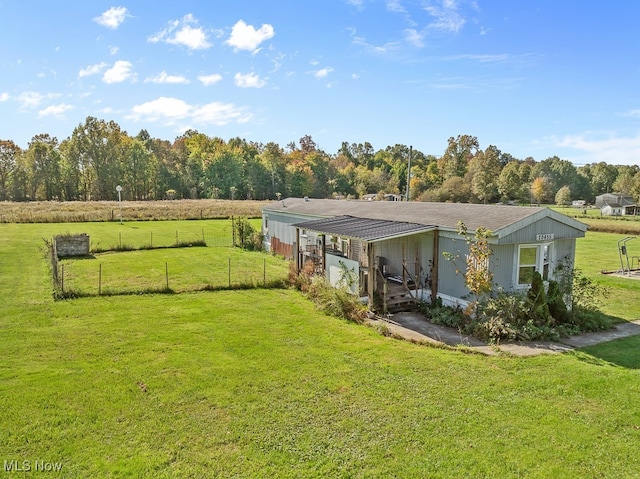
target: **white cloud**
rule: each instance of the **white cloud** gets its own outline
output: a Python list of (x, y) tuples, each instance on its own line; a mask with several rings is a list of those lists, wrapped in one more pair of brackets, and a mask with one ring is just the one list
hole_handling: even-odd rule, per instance
[(17, 101), (20, 103), (20, 107), (24, 109), (35, 108), (42, 102), (45, 97), (41, 94), (37, 92), (23, 92), (17, 97)]
[(244, 74), (236, 73), (234, 77), (235, 82), (236, 86), (243, 88), (261, 88), (266, 85), (266, 81), (262, 79), (257, 75), (253, 73)]
[(168, 27), (162, 31), (148, 38), (150, 43), (164, 42), (168, 44), (181, 45), (185, 46), (191, 50), (203, 50), (211, 47), (212, 45), (208, 40), (208, 35), (202, 27), (197, 26), (198, 22), (191, 14), (187, 14), (180, 20), (175, 20), (169, 23)]
[(406, 29), (404, 32), (405, 40), (412, 45), (418, 48), (424, 47), (424, 33), (418, 31), (414, 29)]
[(209, 75), (201, 75), (196, 78), (205, 86), (209, 86), (214, 84), (217, 83), (222, 80), (222, 75), (218, 74), (213, 74)]
[(367, 51), (374, 54), (379, 55), (384, 55), (396, 52), (399, 49), (400, 45), (398, 42), (389, 42), (383, 45), (374, 45), (367, 42), (366, 39), (357, 35), (355, 29), (352, 29), (351, 32), (352, 39), (352, 43), (363, 48)]
[(115, 83), (119, 83), (123, 82), (127, 80), (136, 81), (136, 74), (132, 70), (132, 66), (131, 62), (119, 60), (109, 69), (105, 71), (102, 80), (106, 83), (110, 84)]
[(553, 137), (551, 140), (554, 146), (575, 150), (580, 153), (571, 160), (577, 164), (584, 164), (600, 162), (605, 162), (611, 165), (637, 165), (640, 157), (640, 134), (634, 137), (629, 137), (625, 138), (621, 137), (608, 135), (606, 138), (598, 138), (599, 135), (594, 133), (586, 133), (577, 135), (567, 135), (562, 138)]
[(7, 92), (4, 92), (0, 93), (0, 102), (4, 102), (9, 100), (10, 97), (8, 93)]
[(80, 70), (78, 76), (80, 78), (97, 74), (101, 72), (107, 67), (106, 63), (103, 62), (101, 63), (87, 66), (87, 67)]
[(387, 9), (390, 11), (398, 13), (406, 13), (406, 9), (401, 5), (400, 0), (387, 0), (386, 5)]
[(315, 78), (320, 79), (326, 78), (333, 70), (333, 68), (329, 67), (325, 67), (314, 72), (314, 74)]
[(58, 105), (53, 105), (49, 106), (44, 109), (39, 111), (38, 113), (38, 117), (51, 116), (58, 118), (63, 118), (65, 112), (75, 108), (71, 105), (67, 104), (60, 104)]
[(109, 49), (110, 55), (112, 56), (116, 55), (119, 51), (119, 47), (115, 46), (110, 46)]
[(517, 60), (516, 58), (512, 58), (510, 55), (505, 53), (506, 54), (467, 54), (455, 55), (447, 57), (447, 59), (452, 60), (470, 60), (475, 61), (481, 63), (501, 63), (513, 60)]
[(231, 122), (246, 123), (254, 117), (243, 108), (239, 108), (232, 104), (226, 104), (217, 102), (213, 102), (196, 108), (193, 113), (193, 121), (197, 123), (204, 124), (224, 125)]
[(172, 124), (176, 121), (187, 118), (192, 110), (191, 106), (182, 100), (174, 98), (161, 97), (155, 100), (134, 106), (130, 118), (140, 121), (144, 120), (153, 122), (158, 121), (163, 121)]
[(428, 26), (428, 28), (456, 33), (462, 28), (466, 22), (466, 20), (459, 12), (457, 2), (454, 0), (441, 0), (439, 5), (435, 3), (426, 5), (424, 8), (434, 19)]
[(144, 80), (145, 83), (168, 84), (189, 84), (190, 82), (186, 77), (179, 75), (169, 75), (164, 71), (153, 77), (149, 77)]
[(110, 9), (104, 12), (99, 16), (92, 19), (97, 23), (107, 28), (113, 29), (117, 29), (124, 21), (127, 16), (130, 16), (126, 7), (111, 7)]
[(351, 76), (352, 79), (354, 80), (358, 80), (360, 77), (360, 75), (356, 73), (353, 73)]
[(246, 24), (243, 20), (239, 20), (233, 27), (230, 37), (225, 43), (231, 46), (236, 50), (246, 50), (255, 53), (259, 51), (258, 47), (262, 42), (272, 38), (275, 34), (273, 27), (269, 24), (264, 24), (257, 30), (252, 26)]
[(640, 118), (640, 109), (632, 109), (622, 114), (622, 116), (634, 118)]
[(167, 125), (176, 125), (180, 123), (191, 123), (205, 125), (224, 125), (232, 122), (245, 123), (251, 120), (252, 116), (245, 108), (237, 107), (230, 103), (223, 103), (215, 102), (203, 105), (191, 105), (180, 99), (161, 97), (155, 100), (134, 106), (131, 113), (127, 118), (142, 122), (157, 122)]

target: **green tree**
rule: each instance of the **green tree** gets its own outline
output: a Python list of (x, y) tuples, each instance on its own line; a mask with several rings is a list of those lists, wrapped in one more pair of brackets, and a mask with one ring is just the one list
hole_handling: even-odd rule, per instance
[(589, 172), (590, 184), (594, 195), (599, 195), (604, 193), (613, 192), (613, 185), (618, 175), (618, 171), (615, 166), (606, 164), (605, 162), (598, 162), (600, 163), (590, 165)]
[(501, 197), (508, 200), (512, 200), (520, 198), (523, 184), (528, 184), (528, 178), (523, 181), (520, 172), (520, 163), (517, 161), (511, 161), (504, 166), (495, 182)]
[(20, 147), (10, 140), (0, 140), (0, 201), (4, 201), (8, 199), (9, 193), (9, 183), (12, 175), (16, 167), (17, 158), (21, 153)]
[(152, 185), (152, 179), (154, 175), (155, 165), (155, 157), (147, 148), (144, 142), (137, 138), (131, 138), (127, 137), (123, 139), (124, 154), (122, 158), (123, 163), (120, 169), (122, 173), (121, 180), (123, 191), (127, 198), (134, 200), (144, 200), (148, 199), (153, 190)]
[(635, 175), (639, 173), (639, 167), (636, 165), (631, 166), (627, 165), (623, 165), (618, 167), (618, 175), (615, 181), (612, 186), (613, 191), (622, 193), (627, 194), (631, 194), (634, 189), (634, 179)]
[(470, 185), (462, 177), (453, 176), (444, 181), (442, 185), (439, 189), (440, 195), (439, 201), (452, 202), (468, 202), (471, 192)]
[[(466, 286), (472, 294), (474, 298), (467, 307), (466, 312), (475, 317), (479, 317), (479, 309), (482, 302), (486, 299), (493, 289), (493, 273), (490, 262), (493, 253), (489, 243), (489, 238), (493, 233), (486, 228), (481, 226), (476, 229), (474, 235), (469, 234), (467, 227), (463, 222), (458, 222), (458, 234), (464, 238), (468, 248), (468, 252), (465, 256), (464, 278)], [(454, 255), (448, 252), (443, 255), (449, 260), (453, 261), (456, 266), (456, 271), (459, 272), (463, 270), (457, 263), (460, 259), (459, 255)]]
[(282, 193), (285, 191), (286, 169), (286, 162), (284, 150), (276, 143), (272, 142), (268, 142), (265, 146), (260, 154), (260, 160), (267, 172), (270, 183), (270, 187), (267, 197), (272, 199), (276, 198), (276, 193)]
[(107, 122), (93, 117), (87, 117), (84, 123), (76, 127), (71, 135), (68, 153), (70, 159), (78, 164), (82, 173), (82, 187), (84, 199), (106, 200), (117, 198), (116, 186), (121, 182), (121, 166), (123, 162), (123, 139), (127, 133), (122, 132), (118, 124), (112, 121)]
[(500, 156), (500, 151), (494, 146), (489, 146), (485, 151), (479, 150), (469, 163), (467, 176), (471, 185), (471, 192), (477, 199), (485, 204), (497, 196), (498, 192), (498, 180), (501, 171)]
[(29, 174), (29, 188), (28, 192), (29, 198), (36, 200), (47, 200), (58, 199), (62, 196), (60, 188), (60, 157), (57, 139), (46, 134), (41, 134), (33, 137), (29, 144), (27, 149), (24, 154)]
[(438, 168), (444, 181), (455, 176), (463, 178), (467, 171), (467, 166), (469, 161), (477, 152), (479, 148), (479, 144), (476, 137), (468, 135), (458, 135), (457, 138), (450, 137), (448, 141), (448, 145), (443, 155), (438, 161)]
[(565, 206), (571, 203), (571, 190), (569, 186), (565, 185), (558, 190), (555, 196), (555, 201), (556, 205), (561, 206)]

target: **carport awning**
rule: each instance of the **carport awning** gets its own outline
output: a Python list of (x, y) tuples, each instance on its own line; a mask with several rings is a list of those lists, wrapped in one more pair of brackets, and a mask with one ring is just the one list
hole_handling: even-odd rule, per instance
[(360, 218), (345, 215), (324, 219), (315, 220), (294, 224), (295, 227), (311, 231), (322, 234), (331, 235), (347, 238), (357, 239), (368, 242), (374, 242), (412, 235), (426, 232), (434, 230), (435, 226), (412, 223)]

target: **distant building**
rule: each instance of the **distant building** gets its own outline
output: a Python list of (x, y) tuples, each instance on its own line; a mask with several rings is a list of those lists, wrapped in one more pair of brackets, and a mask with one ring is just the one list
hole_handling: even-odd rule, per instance
[(637, 208), (634, 203), (633, 196), (621, 193), (607, 193), (596, 196), (596, 207), (600, 208), (602, 215), (609, 216), (633, 215), (637, 213)]

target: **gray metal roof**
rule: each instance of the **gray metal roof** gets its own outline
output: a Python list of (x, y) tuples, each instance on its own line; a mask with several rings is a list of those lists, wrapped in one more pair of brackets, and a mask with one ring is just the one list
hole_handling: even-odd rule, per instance
[(499, 238), (544, 217), (550, 217), (583, 232), (587, 230), (587, 225), (567, 216), (545, 207), (530, 207), (457, 203), (410, 202), (344, 200), (288, 198), (263, 207), (265, 211), (291, 213), (312, 218), (328, 218), (346, 215), (357, 218), (409, 223), (455, 231), (458, 229), (458, 222), (462, 221), (470, 231), (483, 227), (493, 231)]
[(435, 229), (435, 227), (412, 223), (382, 220), (376, 220), (364, 218), (357, 218), (346, 215), (330, 218), (326, 218), (298, 223), (292, 225), (299, 228), (326, 234), (359, 239), (369, 242), (373, 242), (385, 239), (400, 237), (428, 231)]

